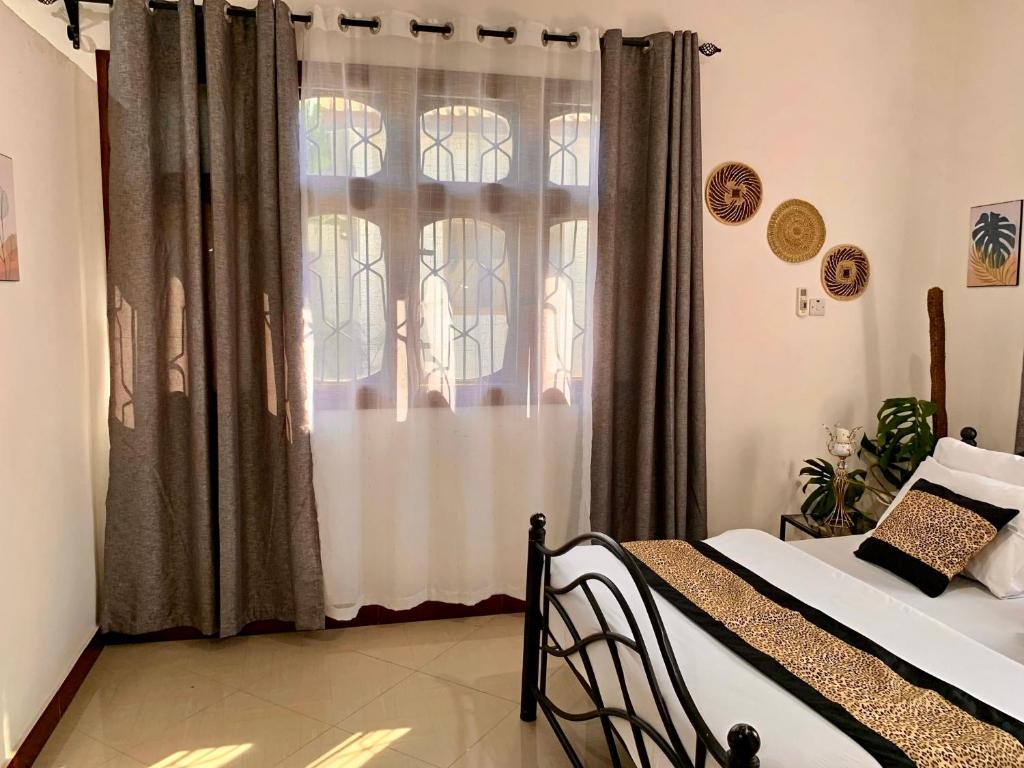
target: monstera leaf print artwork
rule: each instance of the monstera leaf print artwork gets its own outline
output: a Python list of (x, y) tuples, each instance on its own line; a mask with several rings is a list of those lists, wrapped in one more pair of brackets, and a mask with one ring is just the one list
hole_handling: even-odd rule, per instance
[(1018, 284), (1022, 209), (1022, 200), (972, 207), (967, 286), (972, 287), (995, 286), (1013, 286)]
[(1002, 266), (1007, 261), (1016, 242), (1017, 236), (1017, 226), (1010, 221), (1007, 217), (995, 212), (985, 212), (979, 217), (972, 232), (972, 238), (975, 246), (983, 259), (995, 267)]

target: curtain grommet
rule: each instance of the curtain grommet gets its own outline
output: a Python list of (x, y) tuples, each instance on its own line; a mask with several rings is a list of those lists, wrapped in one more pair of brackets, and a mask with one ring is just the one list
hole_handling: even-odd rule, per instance
[(573, 49), (579, 46), (580, 42), (580, 34), (574, 32), (567, 35), (563, 35), (559, 33), (551, 33), (546, 27), (542, 32), (541, 38), (543, 46), (547, 46), (552, 42), (565, 42), (568, 48)]
[[(515, 42), (517, 35), (517, 30), (515, 26), (508, 27), (504, 30), (504, 34), (495, 34), (498, 30), (488, 30), (482, 25), (478, 25), (477, 30), (477, 38), (480, 43), (484, 42), (487, 37), (501, 37), (505, 43), (510, 44)], [(491, 32), (489, 35), (484, 35), (485, 31)]]
[(337, 20), (338, 28), (345, 33), (355, 26), (364, 27), (370, 30), (371, 34), (378, 34), (382, 28), (382, 24), (380, 16), (374, 16), (367, 20), (370, 23), (365, 23), (354, 24), (355, 18), (351, 19), (347, 18), (343, 12), (338, 15)]
[(646, 54), (650, 52), (654, 48), (654, 44), (653, 40), (648, 39), (642, 49), (642, 53)]
[(225, 19), (228, 23), (232, 23), (232, 18), (229, 12), (231, 8), (231, 4), (225, 3), (222, 10)]
[(146, 0), (145, 6), (147, 11), (151, 15), (155, 14), (156, 10), (152, 3), (152, 0)]
[(454, 36), (455, 30), (454, 22), (447, 22), (441, 26), (430, 22), (422, 24), (416, 19), (412, 19), (409, 25), (411, 33), (413, 37), (418, 37), (421, 31), (425, 31), (440, 35), (443, 39), (447, 40)]

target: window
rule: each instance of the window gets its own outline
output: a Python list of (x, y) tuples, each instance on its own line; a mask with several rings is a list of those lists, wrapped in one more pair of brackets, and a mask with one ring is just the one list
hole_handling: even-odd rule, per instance
[(421, 236), (420, 294), (421, 342), (424, 369), (428, 376), (428, 390), (445, 394), (450, 382), (472, 382), (489, 377), (503, 368), (509, 329), (509, 312), (508, 287), (510, 280), (504, 233), (499, 227), (474, 219), (459, 218), (439, 220), (424, 227)]
[(581, 395), (579, 383), (583, 374), (583, 345), (585, 333), (587, 270), (588, 220), (574, 220), (553, 225), (550, 229), (548, 262), (545, 283), (543, 315), (543, 391), (546, 401), (570, 403)]
[(307, 192), (306, 259), (314, 354), (314, 396), (320, 404), (335, 402), (341, 407), (444, 407), (574, 401), (582, 374), (590, 194), (590, 125), (589, 84), (517, 77), (372, 66), (348, 66), (345, 94), (303, 92), (302, 121)]
[(310, 309), (315, 319), (313, 327), (315, 377), (319, 381), (342, 382), (364, 379), (380, 372), (383, 366), (387, 328), (386, 270), (380, 227), (362, 218), (339, 215), (309, 217), (307, 224), (308, 293)]
[(423, 113), (420, 118), (420, 148), (422, 173), (427, 177), (441, 181), (494, 183), (506, 178), (509, 174), (512, 159), (513, 145), (509, 120), (491, 110), (463, 104), (435, 108)]
[(306, 166), (308, 174), (359, 177), (371, 176), (381, 171), (387, 144), (387, 137), (383, 117), (379, 111), (358, 100), (333, 97), (320, 97), (303, 100), (303, 122), (307, 151)]
[(586, 111), (576, 111), (563, 114), (551, 119), (549, 126), (549, 180), (552, 184), (586, 186), (590, 184), (590, 163), (591, 113)]

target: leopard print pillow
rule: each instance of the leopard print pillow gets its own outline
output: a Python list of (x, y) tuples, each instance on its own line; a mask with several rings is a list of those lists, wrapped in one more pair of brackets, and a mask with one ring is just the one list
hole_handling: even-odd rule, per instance
[(943, 486), (919, 479), (892, 512), (860, 546), (855, 553), (857, 557), (880, 566), (909, 581), (931, 597), (939, 596), (949, 584), (1018, 512), (965, 497)]

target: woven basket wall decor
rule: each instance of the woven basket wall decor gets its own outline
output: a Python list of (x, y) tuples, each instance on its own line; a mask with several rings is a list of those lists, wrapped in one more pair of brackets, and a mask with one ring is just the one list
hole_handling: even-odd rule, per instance
[(858, 247), (851, 244), (841, 244), (830, 249), (823, 258), (821, 269), (821, 281), (826, 292), (832, 297), (838, 300), (851, 300), (859, 297), (865, 292), (870, 278), (870, 265), (867, 255)]
[(797, 263), (813, 258), (820, 251), (825, 239), (825, 224), (819, 211), (810, 203), (799, 199), (791, 199), (780, 204), (772, 214), (768, 224), (767, 233), (768, 242), (775, 255), (786, 262)]
[(708, 210), (716, 220), (722, 223), (732, 225), (742, 224), (755, 215), (759, 208), (762, 200), (763, 189), (760, 177), (750, 166), (737, 162), (726, 162), (719, 165), (708, 175), (705, 190), (705, 199)]

